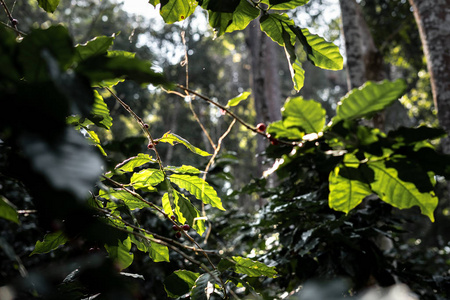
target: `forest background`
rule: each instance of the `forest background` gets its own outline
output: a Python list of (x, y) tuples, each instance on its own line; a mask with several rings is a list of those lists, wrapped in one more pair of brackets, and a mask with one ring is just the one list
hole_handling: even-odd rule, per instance
[[(404, 0), (350, 1), (261, 1), (257, 13), (240, 2), (205, 1), (190, 17), (197, 2), (181, 1), (174, 4), (171, 14), (161, 9), (163, 19), (147, 19), (123, 11), (122, 4), (112, 1), (1, 1), (6, 12), (2, 19), (1, 117), (1, 262), (0, 299), (140, 299), (189, 298), (312, 299), (360, 297), (372, 286), (391, 287), (401, 282), (422, 299), (448, 299), (450, 262), (448, 178), (447, 113), (449, 74), (448, 42), (434, 41), (423, 49), (427, 34), (425, 25), (418, 29), (420, 7)], [(441, 39), (448, 41), (447, 20), (438, 13)], [(148, 10), (154, 10), (152, 4), (167, 8), (174, 1), (149, 1)], [(448, 1), (440, 1), (435, 10), (450, 11)], [(341, 14), (330, 14), (330, 6), (343, 9)], [(274, 15), (281, 11), (289, 11), (285, 19)], [(294, 48), (295, 37), (302, 46)], [(242, 19), (228, 19), (239, 13)], [(430, 63), (442, 57), (442, 63)]]

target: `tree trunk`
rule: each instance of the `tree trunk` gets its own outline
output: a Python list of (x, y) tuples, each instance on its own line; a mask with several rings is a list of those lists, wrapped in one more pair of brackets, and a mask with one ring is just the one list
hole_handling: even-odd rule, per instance
[[(444, 128), (450, 136), (450, 0), (409, 0), (414, 11), (414, 15), (418, 26), (430, 75), (431, 84), (434, 103), (437, 109), (440, 126)], [(450, 139), (446, 138), (441, 143), (443, 152), (450, 155)]]
[[(343, 33), (345, 40), (345, 45), (347, 60), (347, 78), (348, 90), (359, 87), (367, 81), (381, 81), (387, 77), (383, 70), (383, 59), (381, 54), (375, 44), (368, 26), (365, 20), (360, 7), (355, 0), (340, 0)], [(373, 126), (380, 129), (384, 129), (384, 113), (378, 113), (373, 118)]]

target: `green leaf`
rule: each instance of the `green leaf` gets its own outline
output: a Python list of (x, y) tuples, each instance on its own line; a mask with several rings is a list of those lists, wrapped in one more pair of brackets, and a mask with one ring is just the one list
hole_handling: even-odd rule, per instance
[(2, 218), (11, 221), (15, 223), (20, 224), (20, 223), (16, 209), (13, 204), (9, 202), (6, 198), (0, 195), (0, 218)]
[(64, 235), (62, 231), (52, 233), (48, 234), (47, 233), (44, 237), (43, 241), (37, 241), (35, 247), (35, 248), (30, 255), (47, 253), (58, 248), (60, 246), (65, 244), (68, 240), (66, 236)]
[(82, 61), (94, 56), (106, 54), (108, 50), (113, 44), (115, 38), (115, 34), (109, 37), (105, 36), (100, 36), (96, 37), (89, 41), (84, 44), (79, 44), (75, 46), (76, 53), (75, 54), (75, 61), (78, 62)]
[(296, 7), (304, 5), (310, 1), (308, 0), (264, 0), (260, 2), (267, 4), (268, 6), (269, 4), (269, 9), (274, 10), (288, 10), (296, 8)]
[(168, 247), (155, 242), (149, 242), (151, 243), (151, 247), (149, 249), (149, 255), (151, 259), (155, 262), (169, 262), (169, 252)]
[(390, 204), (395, 207), (402, 209), (410, 208), (414, 206), (418, 206), (423, 214), (429, 217), (432, 222), (434, 222), (434, 217), (433, 213), (437, 206), (438, 200), (433, 192), (425, 192), (421, 193), (413, 183), (404, 181), (399, 179), (397, 170), (393, 168), (386, 168), (386, 167), (383, 161), (369, 161), (368, 165), (375, 173), (375, 181), (371, 185), (372, 190), (385, 202)]
[(229, 33), (234, 31), (241, 30), (246, 28), (250, 22), (258, 17), (260, 13), (259, 9), (258, 9), (251, 5), (248, 1), (244, 0), (240, 0), (239, 4), (236, 9), (232, 14), (231, 21), (227, 27), (225, 31)]
[(399, 79), (394, 82), (386, 80), (379, 83), (371, 82), (367, 82), (361, 87), (357, 89), (354, 89), (344, 96), (338, 104), (336, 116), (332, 120), (332, 124), (335, 124), (341, 120), (348, 120), (366, 117), (369, 115), (382, 110), (399, 98), (404, 92), (406, 85), (404, 81)]
[[(283, 32), (290, 32), (290, 27), (295, 26), (294, 22), (285, 14), (269, 14), (261, 17), (260, 22), (261, 30), (265, 32), (273, 41), (278, 43), (281, 47), (285, 45), (285, 40), (284, 42), (285, 37), (283, 37)], [(292, 39), (291, 41), (292, 46), (295, 42), (295, 36), (293, 41)]]
[(188, 141), (181, 137), (175, 134), (168, 132), (169, 133), (165, 133), (163, 137), (159, 139), (159, 142), (168, 143), (172, 145), (178, 144), (182, 144), (192, 152), (201, 156), (208, 156), (212, 155), (194, 146), (188, 142)]
[(284, 41), (284, 45), (286, 55), (289, 61), (289, 67), (292, 80), (293, 81), (295, 90), (299, 91), (303, 87), (304, 83), (304, 75), (305, 71), (303, 70), (301, 62), (297, 58), (294, 45), (291, 42), (291, 35), (283, 27), (282, 36)]
[(134, 235), (130, 235), (132, 241), (137, 247), (141, 252), (148, 253), (150, 258), (155, 262), (169, 262), (169, 251), (167, 246), (162, 245), (152, 240), (156, 240), (153, 235), (145, 233), (140, 234), (144, 234), (147, 239)]
[[(188, 199), (182, 194), (174, 191), (174, 201), (175, 211), (178, 217), (178, 221), (181, 223), (187, 222), (201, 237), (205, 231), (205, 222), (200, 213), (198, 209), (194, 206), (192, 204), (189, 199)], [(180, 213), (182, 216), (181, 218)]]
[(276, 138), (284, 138), (292, 140), (301, 140), (305, 134), (298, 129), (300, 128), (295, 127), (287, 128), (282, 120), (280, 120), (270, 124), (267, 128), (267, 132), (272, 136)]
[[(171, 202), (171, 200), (168, 193), (165, 193), (162, 198), (162, 204), (164, 212), (170, 217), (173, 215), (174, 215), (173, 208), (175, 204)], [(179, 220), (181, 221), (179, 222), (185, 222), (183, 221)], [(180, 220), (180, 215), (179, 218)], [(173, 199), (172, 201), (174, 201)]]
[(195, 282), (195, 284), (192, 288), (190, 295), (192, 300), (205, 300), (210, 299), (210, 295), (214, 292), (211, 290), (207, 288), (210, 282), (213, 286), (214, 285), (216, 281), (214, 277), (214, 276), (218, 277), (220, 272), (216, 271), (212, 271), (213, 277), (211, 274), (207, 273), (200, 275)]
[(198, 4), (195, 0), (161, 0), (160, 3), (161, 3), (160, 14), (163, 18), (166, 23), (171, 24), (175, 22), (184, 20), (192, 14), (195, 10)]
[(187, 270), (179, 270), (175, 271), (164, 280), (164, 287), (168, 296), (172, 298), (177, 298), (182, 296), (190, 292), (196, 281), (200, 275), (199, 273), (195, 273)]
[(321, 104), (313, 100), (305, 100), (299, 96), (300, 97), (288, 98), (282, 109), (283, 125), (288, 128), (294, 127), (298, 127), (303, 129), (307, 133), (314, 133), (321, 132), (325, 124), (326, 119), (326, 111), (322, 108)]
[(146, 84), (150, 83), (154, 85), (168, 85), (167, 81), (162, 74), (153, 71), (151, 62), (134, 57), (122, 52), (114, 52), (107, 55), (93, 56), (79, 63), (75, 70), (88, 78), (93, 86), (110, 86), (115, 84), (122, 79), (128, 79), (136, 81), (137, 83)]
[(110, 258), (113, 259), (120, 269), (121, 270), (122, 270), (128, 267), (132, 264), (134, 258), (134, 254), (130, 253), (131, 247), (131, 238), (128, 236), (124, 241), (117, 240), (117, 246), (115, 245), (104, 245), (108, 253)]
[(192, 166), (188, 165), (182, 165), (181, 167), (169, 166), (165, 167), (164, 169), (165, 171), (169, 171), (175, 173), (187, 174), (196, 175), (201, 173), (202, 172), (198, 169)]
[(329, 179), (329, 187), (330, 191), (329, 198), (329, 204), (330, 208), (347, 213), (360, 204), (365, 197), (374, 194), (368, 183), (365, 183), (359, 180), (352, 180), (351, 177), (360, 176), (360, 171), (356, 168), (352, 168), (341, 165), (335, 168), (330, 174)]
[(139, 153), (137, 156), (131, 157), (120, 163), (115, 166), (115, 169), (118, 170), (125, 172), (133, 172), (134, 169), (143, 165), (147, 163), (156, 163), (156, 160), (152, 159), (152, 157), (147, 154)]
[(138, 189), (142, 189), (155, 190), (154, 187), (163, 181), (164, 181), (164, 174), (161, 170), (155, 169), (144, 169), (138, 173), (134, 173), (131, 178), (130, 181), (134, 188)]
[(39, 6), (47, 12), (52, 13), (54, 12), (59, 4), (60, 0), (38, 0), (38, 2)]
[(186, 175), (174, 174), (169, 177), (170, 181), (178, 186), (183, 189), (185, 189), (198, 199), (202, 201), (203, 203), (208, 204), (221, 210), (225, 210), (222, 205), (221, 199), (217, 196), (217, 192), (205, 181), (199, 177)]
[(244, 92), (242, 93), (236, 97), (233, 98), (228, 101), (227, 106), (227, 107), (231, 107), (236, 106), (242, 101), (246, 100), (250, 95), (252, 93), (248, 92)]
[(94, 102), (89, 119), (96, 125), (104, 128), (109, 130), (112, 125), (112, 117), (110, 116), (110, 112), (102, 96), (95, 90), (94, 91)]
[(343, 58), (339, 51), (339, 48), (334, 44), (317, 35), (310, 33), (308, 29), (304, 28), (300, 28), (296, 26), (290, 25), (288, 26), (295, 34), (299, 40), (302, 44), (305, 52), (306, 52), (308, 60), (316, 66), (324, 69), (333, 70), (341, 70), (343, 67)]
[(48, 64), (42, 55), (44, 50), (56, 60), (58, 69), (57, 71), (65, 70), (72, 62), (75, 53), (72, 41), (68, 32), (67, 28), (60, 25), (56, 26), (52, 26), (47, 29), (33, 29), (29, 34), (24, 37), (22, 42), (18, 44), (19, 50), (18, 59), (23, 67), (24, 75), (25, 79), (30, 82), (43, 82), (49, 80), (50, 77)]
[(250, 259), (237, 256), (233, 256), (232, 259), (236, 262), (235, 269), (236, 273), (245, 274), (251, 277), (255, 277), (264, 276), (271, 278), (275, 278), (277, 274), (274, 267), (270, 267), (260, 262), (254, 261)]
[[(123, 202), (130, 210), (141, 209), (145, 207), (149, 207), (149, 205), (135, 197), (126, 191), (122, 189), (112, 189), (112, 188), (107, 191), (101, 190), (99, 192), (99, 197), (113, 201), (113, 203), (117, 202), (118, 200), (123, 201)], [(108, 205), (108, 208), (111, 208), (115, 206), (114, 204), (112, 205)]]
[(87, 130), (86, 133), (87, 133), (86, 137), (88, 141), (89, 141), (99, 149), (102, 154), (102, 155), (107, 156), (107, 155), (102, 146), (99, 138), (97, 134), (93, 131), (91, 131)]

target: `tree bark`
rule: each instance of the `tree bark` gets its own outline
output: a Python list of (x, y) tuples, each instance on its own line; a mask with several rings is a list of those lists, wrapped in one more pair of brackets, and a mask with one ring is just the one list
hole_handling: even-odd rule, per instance
[[(450, 136), (450, 0), (408, 0), (413, 8), (414, 14), (419, 30), (429, 71), (434, 104), (438, 112), (438, 117), (440, 125)], [(450, 155), (450, 139), (446, 138), (441, 143), (443, 152)]]
[[(367, 81), (381, 81), (387, 77), (383, 70), (383, 58), (375, 44), (368, 26), (365, 20), (360, 7), (355, 0), (340, 0), (343, 33), (345, 40), (345, 45), (347, 60), (347, 78), (348, 90), (360, 87)], [(373, 126), (380, 129), (384, 130), (385, 124), (385, 120), (384, 113), (378, 113), (373, 118)]]
[(378, 81), (382, 80), (386, 77), (383, 71), (383, 62), (382, 57), (374, 42), (368, 26), (364, 19), (360, 6), (353, 0), (340, 0), (343, 33), (345, 40), (345, 45), (347, 60), (347, 78), (349, 90), (359, 87), (369, 80)]

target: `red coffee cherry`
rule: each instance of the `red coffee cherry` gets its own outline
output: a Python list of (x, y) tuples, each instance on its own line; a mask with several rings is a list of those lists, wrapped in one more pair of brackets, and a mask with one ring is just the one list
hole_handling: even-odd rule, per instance
[(182, 229), (186, 231), (187, 231), (191, 228), (190, 227), (188, 224), (184, 224), (183, 226), (182, 224)]
[(175, 237), (178, 239), (180, 239), (182, 235), (180, 231), (178, 231), (177, 233), (176, 231)]
[(257, 131), (261, 132), (265, 132), (266, 128), (266, 125), (263, 123), (259, 123), (256, 127)]

